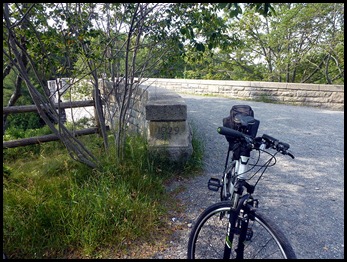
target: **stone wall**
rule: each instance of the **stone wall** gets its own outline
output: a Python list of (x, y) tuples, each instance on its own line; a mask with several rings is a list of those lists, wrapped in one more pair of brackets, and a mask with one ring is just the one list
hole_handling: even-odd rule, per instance
[[(310, 106), (338, 110), (344, 110), (344, 85), (324, 85), (306, 84), (263, 82), (239, 81), (205, 80), (175, 79), (148, 79), (134, 90), (132, 104), (130, 106), (128, 126), (130, 130), (137, 132), (146, 137), (151, 150), (167, 152), (172, 160), (186, 159), (192, 154), (191, 131), (187, 121), (187, 106), (184, 100), (176, 93), (187, 93), (203, 95), (215, 95), (228, 97), (236, 99), (247, 99), (265, 101), (271, 101), (296, 105)], [(104, 92), (111, 89), (111, 83), (107, 81), (104, 83), (101, 79), (100, 84), (100, 89)], [(111, 105), (111, 113), (115, 112), (116, 107)]]
[[(184, 161), (190, 157), (193, 151), (192, 144), (192, 138), (191, 129), (187, 120), (187, 106), (184, 100), (175, 92), (154, 86), (149, 86), (139, 85), (134, 89), (132, 102), (131, 109), (128, 113), (129, 120), (127, 124), (130, 131), (138, 133), (147, 138), (148, 145), (150, 150), (166, 154), (172, 161)], [(110, 90), (111, 86), (111, 82), (105, 82), (107, 89)]]
[(236, 99), (247, 99), (271, 102), (270, 101), (296, 105), (324, 108), (335, 110), (344, 110), (344, 85), (329, 85), (311, 84), (289, 83), (267, 82), (243, 81), (219, 80), (203, 80), (181, 79), (172, 79), (155, 78), (149, 79), (143, 84), (148, 85), (153, 85), (174, 91), (180, 93), (186, 93), (204, 95), (215, 95), (228, 97)]

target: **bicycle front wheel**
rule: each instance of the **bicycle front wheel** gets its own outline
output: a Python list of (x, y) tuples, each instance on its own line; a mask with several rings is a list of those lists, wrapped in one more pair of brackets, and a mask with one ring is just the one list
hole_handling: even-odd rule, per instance
[[(198, 218), (190, 234), (188, 245), (188, 250), (187, 259), (223, 259), (224, 250), (229, 220), (229, 215), (231, 211), (230, 201), (224, 201), (215, 204), (207, 208)], [(247, 232), (249, 233), (245, 242), (245, 246), (243, 254), (243, 259), (295, 259), (296, 256), (288, 240), (276, 225), (262, 214), (256, 212), (253, 219), (249, 221)], [(230, 258), (235, 260), (236, 254), (235, 250), (238, 246), (238, 234), (234, 233)]]

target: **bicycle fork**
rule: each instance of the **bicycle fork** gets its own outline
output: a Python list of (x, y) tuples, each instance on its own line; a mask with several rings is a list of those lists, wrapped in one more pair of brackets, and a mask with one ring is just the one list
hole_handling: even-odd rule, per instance
[[(232, 207), (232, 210), (229, 215), (229, 220), (228, 224), (224, 250), (223, 259), (230, 259), (231, 252), (233, 247), (232, 245), (235, 235), (239, 235), (238, 245), (235, 250), (236, 254), (236, 259), (243, 259), (244, 247), (244, 242), (250, 238), (253, 232), (249, 232), (248, 227), (249, 219), (247, 215), (244, 215), (244, 213), (241, 209), (247, 199), (248, 201), (249, 195), (247, 194), (241, 197), (240, 201), (235, 201), (239, 203), (238, 207), (236, 209)], [(235, 193), (234, 197), (239, 197), (239, 195)]]
[(229, 215), (229, 221), (228, 225), (226, 238), (225, 241), (225, 245), (224, 250), (223, 259), (230, 259), (231, 249), (232, 249), (232, 245), (234, 234), (234, 232), (233, 232), (235, 228), (234, 226), (237, 218), (237, 213), (235, 212), (231, 212)]

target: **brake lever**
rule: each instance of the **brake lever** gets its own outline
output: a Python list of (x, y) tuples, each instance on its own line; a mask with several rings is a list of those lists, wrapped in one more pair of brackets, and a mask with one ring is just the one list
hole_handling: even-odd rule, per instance
[(293, 154), (287, 151), (286, 152), (287, 156), (288, 154), (293, 160), (295, 158)]
[(284, 155), (289, 155), (293, 160), (295, 158), (293, 154), (290, 152), (286, 150), (282, 150), (284, 151), (278, 151)]

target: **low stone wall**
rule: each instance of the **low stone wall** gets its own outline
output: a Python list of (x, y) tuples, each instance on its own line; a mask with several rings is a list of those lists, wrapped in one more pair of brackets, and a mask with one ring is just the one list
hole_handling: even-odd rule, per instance
[[(154, 86), (148, 86), (140, 85), (134, 90), (132, 104), (130, 106), (128, 126), (129, 130), (140, 134), (147, 138), (149, 149), (153, 151), (158, 151), (166, 154), (172, 161), (185, 161), (190, 157), (193, 151), (192, 144), (192, 138), (191, 129), (187, 120), (187, 106), (184, 100), (175, 92)], [(110, 82), (106, 82), (106, 87), (111, 88)]]
[(184, 160), (188, 159), (191, 155), (193, 151), (192, 144), (192, 136), (190, 127), (187, 120), (187, 106), (184, 100), (177, 94), (171, 91), (151, 86), (149, 87), (140, 86), (140, 88), (144, 88), (148, 94), (148, 99), (145, 108), (146, 123), (148, 124), (147, 131), (147, 141), (151, 148), (157, 150), (168, 153), (171, 159), (177, 161), (181, 159)]
[(180, 93), (185, 93), (205, 95), (218, 95), (238, 99), (247, 99), (265, 101), (270, 101), (303, 106), (308, 106), (331, 109), (334, 110), (344, 110), (344, 85), (330, 85), (310, 84), (290, 83), (268, 82), (242, 81), (220, 80), (203, 80), (181, 79), (169, 79), (158, 78), (154, 79), (149, 79), (143, 84), (153, 85), (174, 91)]
[[(324, 85), (285, 83), (265, 82), (237, 81), (207, 80), (173, 79), (148, 79), (134, 90), (133, 95), (133, 103), (130, 107), (128, 125), (130, 130), (136, 131), (147, 138), (148, 144), (151, 150), (158, 150), (168, 153), (169, 157), (175, 161), (188, 158), (193, 152), (191, 140), (192, 139), (190, 126), (187, 121), (187, 106), (184, 100), (176, 93), (188, 93), (204, 95), (216, 95), (228, 97), (236, 99), (246, 99), (286, 103), (296, 105), (310, 106), (338, 110), (344, 110), (344, 85)], [(111, 87), (110, 82), (105, 82), (107, 88)]]

